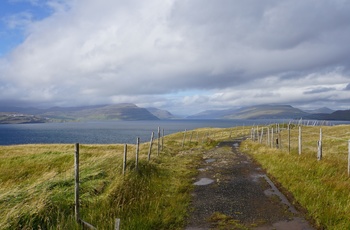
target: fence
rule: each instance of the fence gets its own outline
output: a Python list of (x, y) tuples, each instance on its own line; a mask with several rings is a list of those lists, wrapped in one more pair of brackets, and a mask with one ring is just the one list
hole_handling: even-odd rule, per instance
[[(297, 152), (300, 156), (304, 152), (304, 148), (306, 148), (310, 151), (315, 151), (315, 155), (318, 161), (321, 161), (323, 158), (325, 153), (331, 152), (332, 147), (332, 143), (336, 142), (340, 142), (347, 146), (347, 173), (350, 177), (350, 145), (349, 132), (343, 135), (344, 137), (342, 138), (331, 133), (327, 134), (323, 129), (327, 129), (327, 126), (320, 127), (315, 133), (315, 126), (318, 124), (310, 121), (306, 124), (291, 124), (291, 123), (282, 125), (280, 124), (276, 124), (260, 127), (252, 127), (250, 136), (251, 140), (259, 142), (261, 144), (265, 144), (272, 148), (276, 148), (287, 151), (290, 155), (293, 146), (297, 146)], [(327, 142), (327, 148), (325, 152), (326, 145), (323, 143)]]
[[(178, 140), (178, 146), (183, 149), (183, 148), (188, 147), (199, 144), (203, 144), (213, 139), (220, 139), (231, 138), (234, 129), (227, 129), (227, 131), (222, 131), (222, 129), (216, 129), (211, 128), (211, 132), (198, 130), (189, 132), (188, 133), (187, 129), (183, 132), (178, 133), (179, 136), (183, 135), (180, 142)], [(80, 214), (80, 197), (79, 190), (80, 186), (79, 175), (79, 166), (80, 144), (76, 142), (75, 147), (75, 159), (74, 163), (75, 167), (75, 221), (85, 228), (92, 229), (97, 229), (93, 225), (83, 220)], [(165, 150), (164, 143), (164, 129), (160, 129), (158, 126), (157, 139), (155, 140), (154, 136), (154, 132), (152, 132), (149, 144), (147, 147), (147, 161), (149, 162), (151, 158), (154, 151), (154, 144), (156, 141), (156, 157), (161, 156), (161, 151)], [(128, 144), (124, 144), (124, 148), (122, 166), (122, 173), (124, 176), (127, 172), (127, 165), (129, 152), (128, 151)], [(137, 136), (136, 140), (135, 151), (135, 170), (139, 170), (140, 140)], [(235, 132), (245, 136), (249, 129), (244, 127)], [(115, 221), (115, 230), (119, 229), (120, 224), (121, 220), (117, 218)]]

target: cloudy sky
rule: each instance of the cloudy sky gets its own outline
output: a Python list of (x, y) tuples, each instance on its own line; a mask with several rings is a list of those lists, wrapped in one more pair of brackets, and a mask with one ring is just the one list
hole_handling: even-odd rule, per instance
[(1, 0), (0, 8), (0, 104), (35, 106), (71, 106), (129, 102), (144, 107), (156, 107), (168, 110), (176, 114), (191, 114), (210, 109), (222, 109), (269, 103), (289, 104), (299, 108), (317, 108), (325, 106), (334, 109), (350, 109), (350, 0), (146, 0)]

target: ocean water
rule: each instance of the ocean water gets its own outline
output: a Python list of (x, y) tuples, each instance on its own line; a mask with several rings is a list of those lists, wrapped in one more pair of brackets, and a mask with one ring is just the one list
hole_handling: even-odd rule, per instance
[[(225, 128), (248, 125), (264, 125), (278, 122), (273, 120), (161, 120), (157, 121), (106, 121), (84, 122), (54, 123), (26, 124), (4, 124), (0, 125), (0, 145), (28, 144), (45, 143), (73, 143), (92, 144), (135, 143), (138, 136), (141, 142), (146, 142), (150, 140), (152, 131), (157, 135), (158, 127), (164, 130), (164, 134), (167, 135), (172, 133), (184, 131), (185, 129), (190, 130), (197, 128), (211, 127), (218, 128)], [(278, 123), (283, 121), (279, 120)]]

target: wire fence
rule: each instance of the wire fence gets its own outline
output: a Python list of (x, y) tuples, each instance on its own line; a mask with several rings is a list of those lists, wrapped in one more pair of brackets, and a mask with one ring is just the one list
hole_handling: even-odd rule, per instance
[[(205, 129), (192, 130), (188, 131), (187, 129), (174, 135), (168, 139), (176, 141), (175, 145), (179, 146), (182, 149), (189, 148), (207, 143), (216, 140), (223, 140), (232, 137), (233, 133), (237, 136), (246, 136), (249, 132), (249, 127), (238, 127), (230, 128), (225, 129), (221, 128), (211, 128), (209, 132)], [(74, 168), (75, 174), (75, 219), (77, 223), (88, 229), (97, 229), (94, 225), (83, 220), (81, 216), (80, 197), (80, 170), (79, 156), (81, 151), (79, 142), (75, 146)], [(157, 138), (154, 138), (154, 132), (151, 133), (149, 144), (145, 143), (141, 146), (147, 150), (147, 161), (149, 162), (152, 157), (162, 157), (162, 152), (165, 148), (164, 141), (165, 137), (164, 130), (158, 127)], [(127, 166), (128, 158), (135, 161), (135, 165), (134, 170), (140, 170), (138, 165), (140, 154), (140, 140), (137, 136), (135, 145), (131, 145), (135, 152), (135, 156), (130, 156), (130, 152), (129, 150), (130, 144), (124, 144), (123, 160), (121, 172), (124, 176), (127, 172)], [(115, 230), (119, 230), (119, 227), (122, 220), (115, 218)], [(156, 144), (156, 149), (153, 148)]]
[(313, 154), (319, 161), (324, 160), (328, 160), (336, 158), (342, 161), (347, 161), (347, 173), (350, 177), (350, 126), (341, 125), (337, 126), (327, 126), (323, 125), (318, 126), (315, 122), (310, 122), (297, 123), (295, 124), (291, 123), (285, 124), (272, 124), (260, 127), (256, 126), (251, 128), (250, 139), (253, 141), (258, 142), (272, 148), (276, 148), (291, 154)]

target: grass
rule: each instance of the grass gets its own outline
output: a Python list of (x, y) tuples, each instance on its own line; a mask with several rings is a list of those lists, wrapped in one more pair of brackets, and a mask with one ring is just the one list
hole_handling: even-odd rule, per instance
[[(113, 229), (115, 218), (121, 218), (121, 229), (183, 229), (191, 197), (193, 178), (197, 172), (196, 168), (202, 157), (202, 152), (216, 145), (216, 140), (223, 140), (228, 138), (245, 134), (248, 129), (240, 127), (233, 129), (199, 129), (187, 132), (184, 145), (182, 132), (164, 137), (164, 145), (159, 157), (154, 144), (150, 163), (147, 161), (148, 143), (140, 144), (140, 151), (139, 170), (135, 170), (135, 146), (129, 144), (128, 151), (127, 174), (122, 176), (122, 157), (124, 145), (80, 145), (80, 206), (82, 219), (100, 229)], [(82, 229), (76, 222), (74, 216), (74, 145), (60, 144), (0, 146), (0, 229)]]
[[(315, 224), (319, 227), (327, 229), (350, 229), (350, 220), (349, 216), (350, 208), (350, 179), (347, 172), (348, 146), (348, 141), (350, 138), (350, 126), (346, 125), (341, 126), (315, 127), (302, 127), (302, 152), (299, 156), (298, 149), (298, 127), (294, 127), (291, 131), (291, 139), (290, 152), (289, 154), (288, 134), (288, 130), (282, 130), (281, 135), (282, 145), (282, 149), (271, 148), (266, 145), (266, 137), (262, 140), (262, 144), (250, 141), (245, 141), (241, 147), (243, 151), (250, 154), (266, 169), (268, 173), (280, 183), (286, 189), (293, 194), (295, 200), (305, 208), (310, 218), (314, 220)], [(319, 139), (320, 127), (322, 129), (323, 160), (317, 161), (317, 142)]]

